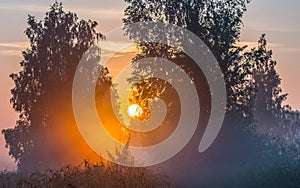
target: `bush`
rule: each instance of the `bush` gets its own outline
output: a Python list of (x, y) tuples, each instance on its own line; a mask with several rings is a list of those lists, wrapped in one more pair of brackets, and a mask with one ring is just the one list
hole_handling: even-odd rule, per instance
[(118, 165), (113, 163), (101, 162), (94, 164), (84, 161), (83, 165), (75, 166), (66, 166), (58, 170), (52, 170), (50, 169), (43, 171), (42, 170), (31, 173), (19, 172), (7, 172), (5, 171), (0, 174), (0, 187), (105, 187), (122, 187), (126, 188), (143, 187), (171, 187), (167, 181), (167, 177), (155, 173), (151, 170), (146, 168), (138, 168), (126, 167)]

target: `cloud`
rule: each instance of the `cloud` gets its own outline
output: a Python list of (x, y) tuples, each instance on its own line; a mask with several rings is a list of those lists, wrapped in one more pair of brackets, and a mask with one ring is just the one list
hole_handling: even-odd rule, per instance
[[(92, 19), (102, 24), (96, 29), (100, 28), (102, 32), (106, 32), (111, 30), (122, 25), (123, 12), (124, 8), (116, 6), (117, 7), (106, 7), (100, 6), (88, 7), (83, 5), (83, 3), (71, 4), (63, 5), (66, 12), (70, 11), (76, 13), (80, 19)], [(45, 13), (50, 9), (50, 3), (49, 5), (45, 3), (41, 4), (27, 4), (22, 2), (18, 4), (0, 4), (0, 10), (7, 11), (11, 14), (17, 14), (18, 11), (24, 13), (24, 20), (26, 19), (26, 15), (29, 14), (37, 16), (37, 19), (41, 19)]]
[[(257, 48), (258, 44), (258, 42), (248, 41), (242, 41), (240, 42), (236, 42), (236, 45), (242, 47), (247, 45), (246, 51), (247, 50), (251, 50), (253, 48)], [(269, 43), (267, 44), (269, 49), (282, 48), (286, 47), (285, 46), (284, 44), (278, 43)]]
[(49, 9), (49, 7), (48, 6), (32, 5), (18, 4), (16, 5), (0, 5), (0, 10), (17, 11), (35, 12), (46, 12), (44, 11)]
[[(100, 46), (102, 53), (103, 56), (105, 57), (113, 55), (113, 57), (120, 57), (125, 56), (129, 54), (136, 54), (139, 50), (135, 47), (137, 46), (132, 46), (132, 43), (128, 43), (120, 41), (113, 41), (115, 42), (107, 41), (103, 41)], [(0, 55), (9, 56), (21, 56), (21, 52), (25, 50), (25, 49), (29, 47), (29, 43), (27, 42), (8, 42), (6, 43), (0, 43)], [(117, 51), (117, 49), (122, 49), (121, 51)]]
[[(114, 55), (112, 56), (115, 57), (119, 57), (126, 56), (129, 54), (134, 54), (138, 53), (138, 49), (131, 43), (120, 41), (113, 41), (115, 42), (107, 41), (103, 41), (102, 43), (101, 41), (100, 47), (102, 52), (102, 56), (107, 57)], [(121, 49), (123, 50), (118, 50)]]
[(10, 48), (19, 49), (23, 49), (29, 46), (28, 42), (10, 42), (6, 43), (0, 43), (0, 48)]
[[(109, 19), (116, 19), (122, 18), (123, 14), (123, 9), (112, 8), (106, 9), (108, 8), (82, 8), (78, 6), (67, 6), (69, 7), (64, 7), (65, 11), (69, 11), (74, 12), (80, 15), (85, 15), (89, 16), (98, 17)], [(33, 12), (44, 13), (49, 10), (50, 6), (38, 5), (17, 4), (15, 5), (1, 5), (0, 3), (0, 10), (18, 11), (29, 12)]]
[(296, 53), (300, 53), (300, 48), (282, 48), (281, 51), (283, 52)]
[(21, 56), (21, 52), (27, 48), (29, 47), (29, 43), (27, 42), (9, 42), (5, 43), (0, 43), (0, 55), (9, 56)]
[(246, 30), (260, 31), (269, 32), (299, 32), (300, 30), (300, 28), (297, 26), (288, 25), (288, 26), (282, 23), (273, 22), (269, 21), (248, 21), (243, 29)]
[[(278, 52), (283, 53), (300, 53), (300, 48), (298, 47), (290, 47), (286, 45), (288, 44), (278, 43), (272, 43), (268, 42), (267, 46), (268, 50), (273, 50), (273, 52), (278, 53)], [(258, 46), (258, 42), (248, 41), (240, 41), (242, 42), (237, 42), (236, 45), (242, 47), (247, 45), (246, 51), (250, 51), (251, 49), (256, 48), (256, 50)]]

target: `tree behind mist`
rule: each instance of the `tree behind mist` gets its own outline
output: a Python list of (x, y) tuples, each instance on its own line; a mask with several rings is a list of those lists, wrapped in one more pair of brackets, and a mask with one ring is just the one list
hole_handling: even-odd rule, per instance
[[(55, 2), (46, 14), (44, 19), (38, 22), (34, 16), (29, 15), (27, 21), (28, 26), (25, 32), (30, 44), (29, 48), (22, 52), (24, 58), (20, 63), (21, 71), (10, 75), (15, 85), (11, 91), (12, 97), (10, 101), (14, 108), (19, 114), (19, 118), (14, 128), (3, 130), (7, 148), (9, 148), (9, 155), (13, 157), (18, 165), (19, 169), (25, 169), (55, 167), (75, 162), (81, 162), (84, 158), (88, 158), (96, 155), (87, 145), (81, 137), (77, 129), (72, 110), (72, 90), (73, 78), (78, 64), (84, 53), (98, 40), (103, 39), (103, 35), (96, 31), (97, 22), (89, 20), (80, 20), (75, 13), (67, 12), (64, 11), (61, 3)], [(107, 70), (96, 79), (101, 89), (98, 93), (110, 90), (111, 80), (107, 75)], [(95, 46), (96, 50), (94, 55), (100, 57), (100, 50)]]
[[(299, 111), (292, 110), (292, 109), (286, 102), (288, 94), (284, 93), (281, 87), (281, 78), (276, 69), (277, 61), (273, 59), (273, 51), (268, 49), (266, 36), (264, 33), (259, 39), (257, 48), (254, 48), (244, 54), (244, 60), (251, 64), (252, 70), (251, 74), (249, 76), (251, 79), (255, 90), (255, 94), (252, 102), (254, 107), (253, 112), (253, 117), (255, 124), (257, 133), (263, 135), (269, 136), (268, 144), (273, 146), (280, 158), (286, 157), (289, 162), (297, 161), (300, 157), (299, 132), (300, 134), (300, 115)], [(282, 160), (281, 161), (277, 161), (277, 163), (283, 163), (286, 161)]]
[[(173, 176), (173, 180), (180, 182), (179, 178), (188, 182), (196, 181), (195, 186), (207, 182), (207, 177), (215, 181), (216, 176), (226, 182), (233, 176), (242, 174), (249, 169), (253, 170), (252, 165), (261, 166), (253, 171), (262, 170), (264, 164), (280, 165), (289, 160), (291, 165), (295, 161), (293, 156), (299, 156), (299, 150), (295, 150), (280, 140), (283, 137), (297, 138), (299, 131), (295, 131), (299, 120), (299, 114), (283, 104), (286, 97), (280, 86), (281, 80), (275, 68), (277, 63), (272, 57), (272, 51), (268, 50), (266, 40), (264, 36), (260, 38), (257, 49), (252, 50), (244, 55), (246, 46), (242, 47), (238, 46), (241, 30), (243, 25), (242, 18), (246, 10), (247, 1), (242, 0), (236, 1), (226, 0), (206, 1), (180, 0), (176, 1), (168, 0), (151, 1), (125, 0), (128, 4), (123, 21), (125, 25), (126, 34), (134, 39), (167, 37), (180, 37), (180, 34), (158, 28), (149, 28), (149, 32), (142, 32), (131, 27), (132, 23), (152, 21), (158, 21), (179, 26), (192, 32), (204, 41), (219, 62), (225, 80), (227, 93), (227, 106), (225, 119), (221, 131), (213, 145), (204, 153), (196, 154), (202, 134), (197, 130), (194, 136), (186, 147), (172, 159), (164, 164), (167, 172)], [(210, 96), (208, 85), (202, 72), (188, 56), (179, 50), (166, 45), (146, 42), (139, 45), (140, 53), (131, 61), (135, 69), (134, 76), (129, 81), (134, 82), (140, 73), (147, 72), (151, 77), (151, 73), (165, 70), (145, 65), (138, 60), (148, 57), (159, 57), (166, 58), (178, 65), (190, 76), (197, 89), (201, 106), (200, 119), (198, 126), (203, 130), (210, 110)], [(266, 136), (274, 128), (277, 137)], [(258, 129), (263, 129), (266, 125), (269, 129), (264, 133), (258, 133)], [(139, 89), (142, 95), (145, 88), (151, 87), (151, 83)], [(287, 134), (281, 134), (284, 126)], [(154, 96), (151, 89), (149, 95), (144, 97)], [(182, 168), (180, 172), (176, 172), (176, 168)], [(299, 147), (298, 140), (295, 145)], [(185, 176), (185, 171), (190, 173)], [(165, 75), (171, 75), (169, 71)], [(171, 164), (177, 163), (176, 167)]]

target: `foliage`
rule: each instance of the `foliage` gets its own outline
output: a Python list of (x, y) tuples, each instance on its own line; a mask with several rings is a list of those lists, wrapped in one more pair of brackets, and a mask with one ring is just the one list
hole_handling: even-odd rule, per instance
[[(10, 100), (14, 108), (19, 114), (19, 118), (16, 124), (15, 128), (2, 130), (6, 141), (6, 145), (9, 149), (9, 155), (15, 159), (20, 169), (24, 168), (28, 169), (38, 165), (47, 167), (47, 165), (54, 166), (58, 166), (69, 161), (71, 157), (76, 158), (77, 156), (83, 160), (82, 156), (87, 150), (88, 146), (82, 141), (77, 141), (81, 138), (77, 129), (72, 110), (72, 88), (73, 78), (78, 64), (84, 53), (98, 40), (105, 37), (95, 30), (97, 23), (94, 21), (79, 20), (76, 14), (64, 11), (61, 3), (55, 2), (50, 8), (43, 21), (37, 21), (34, 16), (29, 15), (27, 21), (28, 27), (25, 32), (30, 42), (30, 47), (25, 51), (23, 51), (23, 59), (20, 63), (21, 69), (19, 73), (9, 75), (15, 85), (11, 92), (13, 96)], [(101, 85), (102, 90), (110, 90), (111, 80), (109, 77), (107, 69), (104, 69), (98, 80), (98, 85)], [(65, 156), (61, 153), (68, 148), (69, 156)], [(96, 59), (100, 57), (96, 49)]]
[[(150, 21), (161, 21), (167, 23), (174, 24), (187, 29), (195, 34), (204, 41), (216, 57), (223, 72), (226, 84), (227, 92), (227, 116), (231, 122), (238, 122), (251, 130), (256, 126), (257, 129), (265, 129), (264, 132), (273, 132), (277, 135), (283, 133), (277, 128), (284, 126), (294, 130), (292, 127), (296, 128), (298, 113), (292, 111), (288, 105), (282, 105), (288, 94), (282, 94), (281, 83), (281, 79), (275, 69), (277, 62), (272, 59), (272, 51), (267, 49), (267, 42), (263, 34), (258, 42), (258, 48), (245, 53), (246, 46), (242, 47), (236, 45), (239, 39), (242, 25), (242, 16), (246, 10), (246, 6), (249, 1), (222, 1), (218, 0), (214, 1), (196, 1), (186, 0), (174, 1), (168, 0), (152, 1), (124, 0), (129, 4), (125, 12), (124, 21), (126, 34), (133, 39), (138, 39), (144, 37), (148, 33), (137, 31), (131, 28), (130, 23)], [(202, 72), (194, 65), (192, 60), (184, 53), (180, 49), (176, 49), (166, 45), (149, 43), (143, 43), (138, 46), (141, 52), (133, 59), (134, 75), (129, 81), (133, 82), (139, 79), (142, 74), (151, 75), (151, 72), (162, 71), (153, 67), (146, 66), (137, 60), (147, 57), (160, 57), (169, 59), (186, 71), (190, 76), (199, 92), (199, 97), (202, 109), (210, 110), (209, 104), (210, 98), (203, 95), (211, 94), (204, 91), (209, 90)], [(145, 83), (143, 85), (137, 84), (139, 89), (134, 93), (142, 101), (146, 101), (150, 97), (144, 94), (151, 86), (155, 80), (154, 81)], [(170, 38), (179, 37), (181, 34), (173, 34), (172, 31), (158, 31), (154, 29), (150, 31), (152, 37), (160, 38), (162, 33)], [(157, 90), (155, 96), (158, 96), (167, 91), (164, 89)], [(172, 75), (171, 70), (164, 73), (167, 75)], [(165, 86), (166, 82), (161, 84)], [(297, 134), (295, 132), (294, 139)]]
[(166, 177), (156, 174), (150, 170), (145, 168), (133, 168), (121, 166), (112, 163), (108, 163), (100, 162), (95, 164), (84, 161), (83, 165), (77, 166), (65, 166), (58, 170), (51, 170), (37, 171), (29, 173), (21, 172), (2, 172), (0, 175), (0, 187), (125, 187), (131, 188), (134, 187), (170, 187), (167, 181)]
[[(240, 30), (242, 26), (242, 17), (246, 9), (246, 5), (249, 1), (244, 0), (234, 1), (227, 0), (223, 1), (203, 1), (181, 0), (179, 1), (165, 0), (154, 1), (150, 0), (143, 1), (133, 0), (125, 0), (129, 5), (125, 11), (125, 16), (124, 20), (126, 33), (130, 38), (137, 39), (142, 37), (146, 33), (134, 30), (130, 27), (130, 23), (150, 21), (161, 21), (183, 27), (192, 32), (201, 39), (210, 49), (218, 61), (224, 76), (227, 92), (228, 110), (236, 114), (237, 118), (243, 121), (250, 122), (253, 117), (252, 113), (253, 107), (251, 103), (251, 98), (254, 94), (254, 90), (247, 76), (251, 70), (251, 65), (246, 63), (240, 63), (243, 57), (241, 54), (245, 47), (240, 47), (236, 45), (240, 35)], [(140, 52), (133, 60), (133, 65), (136, 70), (134, 76), (139, 77), (141, 72), (161, 71), (151, 67), (146, 67), (141, 63), (136, 61), (145, 57), (160, 57), (169, 59), (186, 71), (190, 76), (199, 92), (199, 96), (201, 105), (201, 109), (205, 109), (205, 113), (209, 113), (210, 109), (209, 103), (210, 99), (208, 91), (209, 89), (205, 77), (202, 72), (186, 54), (177, 49), (165, 45), (149, 43), (144, 43), (139, 45)], [(155, 32), (154, 28), (153, 31), (149, 31), (152, 37), (159, 38), (161, 33), (167, 32), (166, 35), (175, 38), (171, 31), (161, 31)], [(135, 81), (134, 77), (128, 81)], [(175, 34), (176, 38), (181, 34)], [(170, 75), (170, 72), (165, 73)]]
[[(245, 59), (251, 66), (251, 73), (249, 77), (252, 83), (252, 87), (255, 88), (255, 95), (253, 95), (254, 113), (254, 119), (258, 133), (268, 135), (270, 142), (279, 137), (284, 142), (273, 144), (274, 145), (282, 145), (282, 149), (290, 147), (294, 147), (295, 150), (292, 159), (299, 159), (299, 139), (298, 139), (300, 123), (300, 115), (298, 111), (293, 111), (289, 105), (285, 105), (283, 104), (287, 97), (287, 94), (282, 94), (281, 83), (281, 79), (276, 70), (277, 62), (272, 57), (272, 50), (267, 50), (267, 41), (263, 33), (258, 42), (258, 48), (245, 53)], [(291, 149), (289, 152), (284, 153), (289, 154), (293, 153)]]
[[(228, 102), (225, 120), (221, 131), (212, 147), (204, 155), (209, 156), (207, 160), (199, 156), (199, 161), (210, 165), (221, 171), (218, 165), (224, 165), (225, 161), (231, 169), (237, 168), (236, 173), (243, 169), (245, 163), (262, 165), (269, 164), (268, 169), (273, 169), (279, 166), (284, 162), (289, 161), (287, 164), (293, 167), (297, 166), (294, 161), (299, 160), (299, 112), (293, 110), (287, 105), (283, 105), (288, 94), (283, 94), (281, 87), (281, 79), (276, 70), (276, 62), (272, 57), (272, 51), (267, 49), (267, 42), (263, 34), (259, 40), (257, 48), (245, 53), (246, 46), (238, 46), (243, 15), (246, 10), (247, 1), (241, 0), (237, 1), (223, 0), (205, 1), (181, 0), (177, 1), (167, 0), (154, 1), (150, 0), (124, 0), (129, 4), (125, 12), (124, 22), (126, 35), (133, 39), (150, 38), (144, 35), (157, 38), (164, 37), (172, 41), (176, 37), (180, 37), (181, 33), (172, 33), (175, 31), (160, 31), (155, 28), (150, 28), (148, 32), (140, 32), (131, 27), (131, 23), (151, 21), (158, 21), (183, 27), (192, 32), (205, 42), (219, 62), (226, 84)], [(151, 76), (151, 73), (162, 70), (156, 68), (147, 62), (146, 66), (138, 60), (149, 57), (158, 57), (165, 58), (180, 66), (190, 77), (197, 89), (201, 106), (200, 119), (198, 127), (202, 127), (207, 117), (202, 114), (209, 115), (210, 107), (210, 98), (205, 95), (210, 95), (204, 75), (190, 58), (180, 50), (166, 45), (152, 43), (143, 43), (138, 46), (140, 53), (133, 59), (132, 64), (135, 70), (134, 75), (128, 82), (138, 81), (142, 74)], [(135, 93), (137, 100), (145, 101), (153, 95), (158, 96), (168, 92), (167, 88), (157, 92), (153, 87), (154, 92), (148, 96), (144, 94), (155, 80), (145, 83), (141, 86), (137, 84), (138, 89)], [(194, 146), (193, 137), (187, 148)], [(164, 71), (167, 76), (172, 74), (172, 70)], [(262, 172), (266, 170), (261, 167), (255, 169)], [(183, 160), (175, 157), (172, 162)], [(185, 157), (189, 156), (186, 148)], [(195, 155), (189, 154), (194, 159)], [(293, 172), (291, 176), (297, 176)], [(261, 158), (266, 159), (259, 162)], [(217, 164), (213, 166), (212, 161)], [(184, 164), (189, 165), (189, 161)], [(166, 82), (161, 84), (165, 86)], [(198, 136), (202, 135), (194, 133)]]
[(165, 91), (166, 85), (165, 81), (162, 80), (158, 78), (154, 78), (150, 79), (145, 79), (139, 82), (135, 83), (129, 94), (129, 104), (137, 104), (141, 107), (143, 114), (140, 116), (134, 118), (142, 121), (150, 118), (151, 115), (150, 106), (153, 100), (162, 96), (162, 95)]
[(288, 94), (282, 94), (282, 89), (280, 88), (281, 80), (278, 74), (275, 69), (277, 62), (272, 59), (272, 51), (267, 49), (267, 42), (264, 33), (258, 42), (258, 49), (252, 49), (251, 52), (246, 52), (244, 56), (247, 61), (252, 64), (251, 68), (251, 73), (250, 77), (256, 90), (255, 97), (255, 102), (256, 114), (260, 114), (264, 116), (266, 111), (271, 111), (275, 114), (280, 113), (283, 108), (288, 108), (288, 106), (283, 106), (282, 103), (286, 98)]

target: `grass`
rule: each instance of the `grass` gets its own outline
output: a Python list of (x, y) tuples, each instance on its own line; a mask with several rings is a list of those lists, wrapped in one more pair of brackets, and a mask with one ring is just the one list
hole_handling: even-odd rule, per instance
[(167, 181), (167, 177), (157, 174), (150, 170), (146, 168), (134, 168), (126, 167), (111, 163), (104, 163), (102, 162), (94, 164), (85, 161), (84, 164), (77, 166), (66, 166), (58, 170), (53, 170), (49, 169), (44, 171), (40, 170), (35, 172), (28, 173), (24, 172), (7, 172), (5, 171), (0, 174), (0, 188), (13, 187), (68, 187), (72, 188), (83, 187), (104, 187), (102, 188), (110, 187), (108, 188), (115, 187), (129, 188), (146, 187), (152, 188), (161, 187), (170, 187), (170, 185)]

